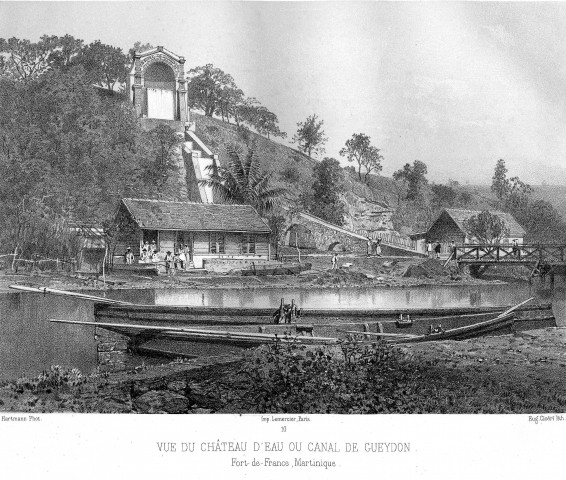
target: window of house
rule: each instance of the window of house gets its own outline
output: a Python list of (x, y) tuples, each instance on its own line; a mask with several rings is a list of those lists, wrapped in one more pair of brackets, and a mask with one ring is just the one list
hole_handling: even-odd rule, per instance
[(242, 233), (242, 253), (245, 254), (255, 254), (256, 250), (256, 240), (255, 235), (251, 234), (244, 233), (243, 235)]
[(225, 237), (224, 233), (210, 232), (209, 235), (209, 253), (224, 254), (225, 252)]

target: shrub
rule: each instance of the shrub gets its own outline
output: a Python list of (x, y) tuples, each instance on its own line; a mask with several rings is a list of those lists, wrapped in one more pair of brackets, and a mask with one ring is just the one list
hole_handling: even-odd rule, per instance
[(77, 368), (70, 369), (62, 367), (58, 365), (52, 365), (48, 371), (45, 371), (36, 377), (21, 377), (17, 379), (14, 385), (15, 390), (21, 393), (25, 390), (29, 390), (35, 393), (43, 392), (72, 390), (78, 387), (88, 380)]

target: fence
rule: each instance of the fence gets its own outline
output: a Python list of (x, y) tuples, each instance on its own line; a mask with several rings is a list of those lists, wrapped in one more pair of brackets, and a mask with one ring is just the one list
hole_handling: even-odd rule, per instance
[(28, 271), (36, 269), (43, 270), (50, 270), (61, 271), (59, 270), (72, 271), (75, 267), (76, 260), (60, 259), (51, 259), (46, 257), (38, 256), (36, 258), (32, 259), (17, 258), (17, 254), (2, 254), (0, 257), (0, 268), (5, 269), (13, 269), (16, 271), (21, 267)]

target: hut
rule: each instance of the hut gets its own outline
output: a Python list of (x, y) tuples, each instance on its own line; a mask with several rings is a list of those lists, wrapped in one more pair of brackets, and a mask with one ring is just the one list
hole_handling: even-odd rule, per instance
[[(475, 238), (471, 237), (465, 226), (465, 222), (471, 218), (481, 213), (481, 210), (449, 209), (443, 209), (432, 223), (425, 235), (426, 242), (440, 242), (443, 246), (443, 252), (447, 248), (449, 243), (453, 241), (457, 244), (470, 243), (478, 242)], [(502, 244), (509, 244), (516, 240), (521, 245), (526, 232), (510, 213), (498, 211), (490, 211), (491, 214), (496, 215), (505, 223), (508, 230), (508, 235), (500, 240)]]
[(88, 222), (76, 222), (70, 226), (71, 231), (75, 233), (78, 238), (79, 244), (79, 249), (76, 261), (76, 268), (78, 272), (85, 273), (100, 273), (102, 270), (102, 265), (104, 261), (105, 255), (106, 242), (104, 230), (102, 226)]
[(140, 253), (145, 243), (155, 246), (159, 256), (163, 256), (169, 251), (173, 253), (178, 252), (182, 244), (189, 256), (188, 263), (192, 268), (203, 268), (213, 264), (215, 259), (231, 261), (236, 269), (237, 261), (267, 261), (270, 257), (270, 245), (269, 238), (271, 231), (266, 223), (252, 206), (243, 205), (214, 204), (146, 199), (123, 198), (119, 206), (115, 222), (117, 232), (113, 255), (114, 262), (121, 262), (128, 247), (133, 250), (135, 261), (139, 262)]

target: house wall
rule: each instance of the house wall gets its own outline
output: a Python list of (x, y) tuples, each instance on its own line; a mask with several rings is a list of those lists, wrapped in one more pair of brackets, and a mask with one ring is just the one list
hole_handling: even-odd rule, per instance
[(168, 251), (175, 252), (176, 231), (159, 231), (159, 243), (158, 247), (160, 252), (166, 253)]
[(117, 215), (116, 220), (120, 230), (117, 236), (117, 239), (112, 253), (113, 255), (113, 263), (123, 263), (125, 262), (124, 258), (127, 248), (130, 247), (137, 259), (140, 252), (140, 243), (142, 231), (132, 219), (129, 213), (125, 207), (122, 204)]
[(241, 245), (242, 237), (242, 233), (228, 232), (225, 235), (225, 254), (209, 253), (209, 232), (194, 232), (194, 243), (193, 260), (195, 268), (203, 268), (206, 264), (206, 260), (219, 258), (239, 260), (244, 259), (248, 259), (269, 260), (269, 236), (266, 234), (256, 234), (256, 250), (255, 254), (246, 254), (242, 253)]
[[(443, 213), (429, 229), (426, 233), (426, 242), (441, 242), (443, 245), (443, 250), (449, 251), (448, 245), (453, 239), (457, 244), (468, 243), (478, 243), (477, 239), (465, 235), (455, 222), (451, 218), (448, 214)], [(500, 244), (511, 244), (516, 239), (519, 244), (523, 244), (523, 237), (515, 236), (510, 236), (502, 239)]]
[(454, 221), (444, 212), (429, 229), (426, 234), (426, 242), (435, 242), (448, 243), (453, 240), (457, 243), (460, 244), (465, 242), (465, 235)]

